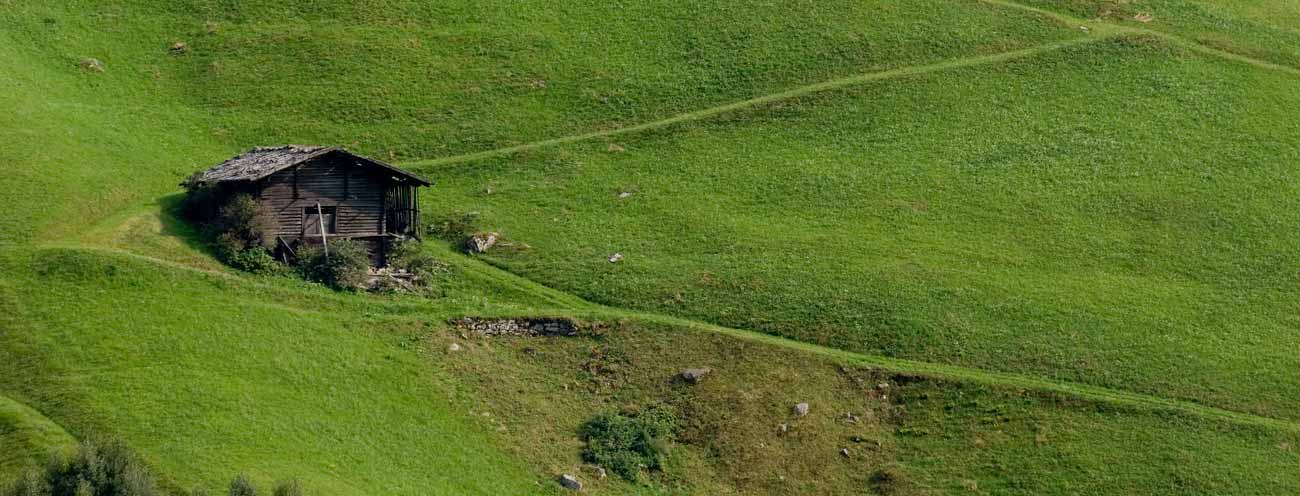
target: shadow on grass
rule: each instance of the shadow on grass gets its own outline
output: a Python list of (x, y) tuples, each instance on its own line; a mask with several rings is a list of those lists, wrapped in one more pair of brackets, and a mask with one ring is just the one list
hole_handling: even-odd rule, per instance
[(164, 236), (176, 238), (195, 251), (216, 258), (215, 251), (200, 228), (187, 221), (182, 214), (185, 193), (178, 192), (165, 195), (156, 199), (159, 207), (158, 216), (161, 227), (160, 233)]

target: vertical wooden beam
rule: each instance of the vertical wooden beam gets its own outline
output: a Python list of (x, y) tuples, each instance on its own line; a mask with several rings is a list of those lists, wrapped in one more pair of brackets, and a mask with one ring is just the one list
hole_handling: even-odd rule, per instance
[[(316, 208), (318, 212), (318, 224), (320, 228), (320, 232), (322, 243), (323, 244), (325, 261), (328, 263), (329, 255), (326, 231), (323, 224), (323, 213), (322, 208), (319, 202), (316, 203)], [(337, 209), (335, 212), (337, 216)]]

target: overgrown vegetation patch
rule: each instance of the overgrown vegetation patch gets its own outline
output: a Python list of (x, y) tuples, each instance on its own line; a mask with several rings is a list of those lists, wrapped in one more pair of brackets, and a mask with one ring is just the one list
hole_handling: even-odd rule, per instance
[(611, 470), (630, 482), (639, 482), (643, 471), (649, 472), (662, 471), (679, 423), (676, 413), (668, 406), (653, 405), (640, 411), (631, 413), (607, 413), (598, 415), (587, 422), (582, 428), (581, 435), (586, 445), (582, 453), (583, 459), (588, 462)]

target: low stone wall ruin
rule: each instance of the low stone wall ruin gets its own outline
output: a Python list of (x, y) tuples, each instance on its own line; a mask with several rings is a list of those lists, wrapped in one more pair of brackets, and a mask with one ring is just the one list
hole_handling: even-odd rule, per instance
[(457, 319), (453, 319), (450, 323), (457, 328), (483, 336), (574, 336), (578, 334), (579, 324), (572, 319), (544, 317), (534, 318), (497, 318), (466, 317)]

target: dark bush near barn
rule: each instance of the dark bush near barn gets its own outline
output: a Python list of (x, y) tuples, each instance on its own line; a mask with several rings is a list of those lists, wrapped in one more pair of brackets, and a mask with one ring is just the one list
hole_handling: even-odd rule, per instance
[(353, 290), (364, 288), (369, 274), (370, 260), (364, 244), (351, 240), (341, 239), (329, 242), (328, 248), (318, 245), (306, 245), (298, 250), (296, 264), (301, 275), (308, 280), (325, 284), (338, 289)]

